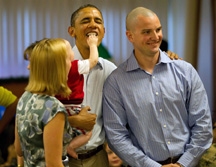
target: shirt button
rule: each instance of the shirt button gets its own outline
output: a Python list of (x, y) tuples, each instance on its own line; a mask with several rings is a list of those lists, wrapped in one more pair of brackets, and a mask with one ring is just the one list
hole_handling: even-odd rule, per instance
[(153, 76), (153, 79), (155, 79), (155, 76)]
[(158, 95), (158, 92), (156, 92), (156, 95)]
[(166, 128), (166, 125), (162, 126), (165, 128)]
[(168, 141), (168, 144), (170, 144), (170, 141)]
[(158, 110), (161, 112), (162, 112), (162, 109)]

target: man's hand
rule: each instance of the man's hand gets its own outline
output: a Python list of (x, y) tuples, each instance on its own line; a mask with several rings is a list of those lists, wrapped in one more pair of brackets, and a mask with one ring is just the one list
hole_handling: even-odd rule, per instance
[(174, 164), (170, 163), (172, 164), (163, 165), (162, 167), (180, 167), (180, 165), (178, 164)]
[(89, 113), (87, 112), (91, 110), (89, 106), (87, 106), (82, 109), (78, 115), (68, 116), (68, 120), (71, 126), (74, 127), (78, 127), (80, 128), (88, 131), (92, 130), (96, 122), (96, 120), (95, 122), (97, 115), (95, 114)]
[(166, 52), (171, 60), (173, 60), (173, 58), (176, 59), (181, 59), (182, 61), (182, 58), (179, 58), (179, 56), (173, 52), (169, 51)]

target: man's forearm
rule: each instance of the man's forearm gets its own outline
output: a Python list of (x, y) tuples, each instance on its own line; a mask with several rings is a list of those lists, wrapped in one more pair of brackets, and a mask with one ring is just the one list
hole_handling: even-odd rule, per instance
[(96, 114), (88, 113), (88, 110), (90, 110), (90, 107), (86, 107), (82, 109), (79, 114), (71, 116), (68, 117), (68, 120), (71, 126), (74, 127), (78, 127), (85, 130), (89, 131), (92, 130), (96, 122), (96, 116), (97, 118)]
[(74, 116), (69, 116), (68, 119), (69, 122), (72, 127), (79, 127), (80, 123), (80, 119), (79, 121), (80, 117), (79, 115), (72, 115)]

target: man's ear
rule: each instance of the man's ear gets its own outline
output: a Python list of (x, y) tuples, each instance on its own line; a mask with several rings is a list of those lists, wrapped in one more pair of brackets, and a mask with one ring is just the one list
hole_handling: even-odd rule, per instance
[(129, 41), (132, 42), (133, 42), (133, 36), (132, 32), (127, 30), (126, 33), (126, 35)]
[(104, 39), (105, 31), (105, 27), (102, 29), (104, 29), (104, 33), (103, 37)]
[(68, 32), (71, 37), (75, 37), (75, 28), (70, 26), (68, 28)]

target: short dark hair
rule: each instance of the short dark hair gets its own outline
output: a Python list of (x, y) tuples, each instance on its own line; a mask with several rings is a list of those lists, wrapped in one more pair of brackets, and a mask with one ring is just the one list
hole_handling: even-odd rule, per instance
[(81, 10), (85, 8), (91, 7), (97, 9), (100, 13), (103, 19), (102, 13), (95, 5), (89, 4), (85, 4), (87, 5), (83, 5), (81, 6), (76, 10), (72, 13), (70, 23), (71, 27), (75, 27), (75, 21), (77, 18), (78, 14), (80, 11)]

